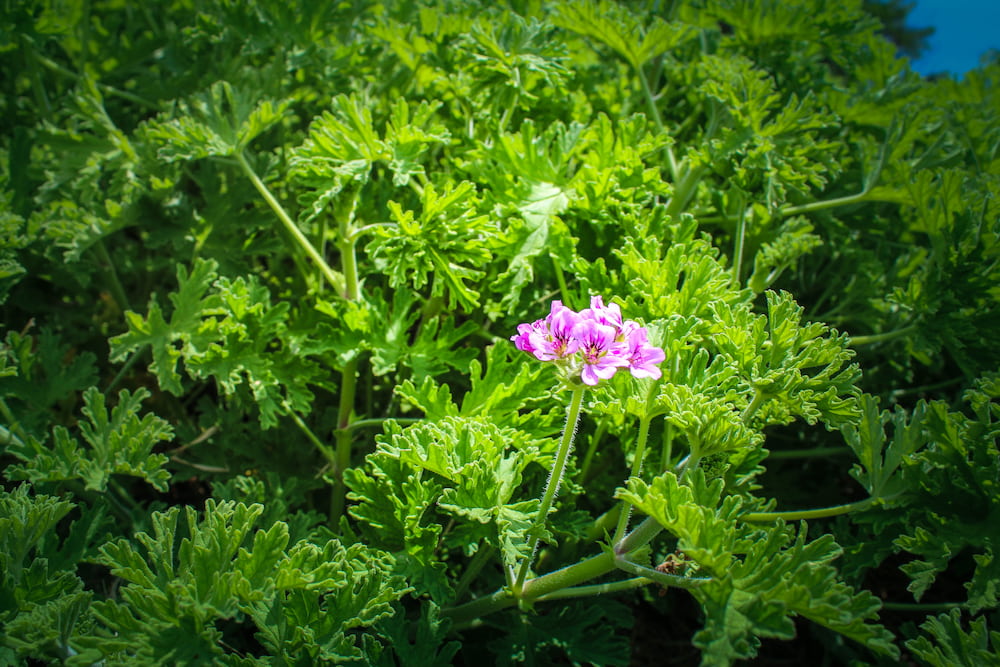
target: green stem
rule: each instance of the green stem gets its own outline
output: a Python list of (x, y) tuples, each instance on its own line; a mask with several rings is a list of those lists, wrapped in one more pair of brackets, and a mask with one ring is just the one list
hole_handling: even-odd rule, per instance
[[(525, 583), (521, 591), (520, 599), (529, 602), (546, 597), (551, 600), (551, 594), (564, 589), (568, 589), (613, 571), (616, 567), (616, 554), (622, 556), (626, 555), (651, 541), (663, 528), (653, 519), (648, 517), (617, 545), (613, 552), (607, 551), (575, 564), (533, 579)], [(442, 611), (442, 615), (453, 620), (455, 629), (472, 626), (478, 618), (513, 606), (518, 603), (508, 586), (468, 603)]]
[(341, 295), (345, 292), (344, 277), (337, 274), (322, 257), (313, 245), (302, 232), (252, 168), (242, 151), (236, 151), (234, 156), (241, 169), (277, 216), (284, 227), (292, 236), (297, 243), (317, 265), (325, 278)]
[(765, 393), (755, 386), (753, 389), (754, 393), (754, 397), (741, 414), (740, 418), (743, 423), (747, 424), (750, 418), (753, 416), (763, 403), (766, 397)]
[(946, 612), (956, 608), (965, 608), (968, 603), (956, 602), (930, 603), (904, 603), (882, 602), (881, 610), (904, 611), (915, 612), (919, 613)]
[[(651, 416), (647, 414), (640, 421), (639, 432), (637, 438), (637, 445), (630, 474), (630, 478), (638, 477), (640, 475), (648, 438), (649, 429), (651, 421)], [(631, 505), (622, 501), (623, 508), (620, 513), (618, 524), (612, 540), (616, 544), (624, 537), (631, 514)]]
[[(581, 386), (574, 389), (571, 398), (567, 413), (567, 419), (564, 430), (548, 481), (540, 503), (537, 522), (544, 526), (550, 509), (558, 491), (573, 442), (581, 409), (585, 388)], [(515, 584), (515, 594), (520, 592), (524, 584), (525, 579), (534, 559), (539, 540), (539, 537), (531, 537), (528, 543), (529, 556), (522, 561)]]
[(810, 458), (817, 458), (852, 454), (853, 450), (848, 447), (842, 446), (806, 448), (772, 451), (768, 457), (769, 460)]
[(7, 428), (1, 425), (0, 426), (0, 445), (8, 446), (13, 445), (23, 449), (24, 445), (21, 439)]
[(351, 422), (347, 428), (352, 430), (365, 427), (381, 425), (388, 421), (393, 421), (400, 424), (410, 424), (424, 421), (423, 418), (380, 417), (382, 418), (371, 418), (359, 419)]
[(743, 521), (753, 523), (764, 523), (778, 520), (793, 521), (832, 517), (866, 509), (875, 503), (877, 499), (873, 498), (868, 498), (861, 501), (819, 509), (784, 512), (772, 512), (748, 513), (739, 518)]
[(355, 243), (362, 235), (373, 232), (382, 227), (395, 227), (397, 223), (389, 222), (378, 222), (376, 223), (371, 223), (357, 228), (353, 230), (348, 239), (351, 243)]
[(478, 549), (460, 579), (456, 586), (454, 595), (456, 600), (461, 599), (464, 595), (471, 583), (489, 561), (491, 556), (495, 555), (496, 549), (490, 545), (480, 542)]
[(738, 289), (742, 286), (742, 279), (741, 274), (745, 242), (746, 230), (746, 207), (742, 196), (738, 196), (737, 200), (740, 212), (737, 221), (737, 226), (735, 234), (733, 266), (733, 283), (735, 288)]
[[(338, 409), (334, 482), (331, 500), (331, 518), (336, 521), (344, 512), (346, 501), (346, 487), (343, 482), (343, 473), (351, 465), (352, 443), (351, 426), (357, 388), (359, 357), (357, 353), (353, 358), (346, 362), (342, 374)], [(351, 229), (358, 200), (359, 191), (355, 191), (350, 210), (346, 216), (338, 216), (338, 247), (340, 251), (345, 283), (340, 293), (349, 301), (358, 301), (360, 297), (360, 285), (357, 267), (356, 248), (356, 239), (352, 239)]]
[(581, 482), (584, 483), (590, 479), (590, 469), (600, 441), (606, 429), (606, 424), (607, 420), (606, 417), (601, 419), (591, 438), (579, 472)]
[(149, 348), (144, 345), (133, 352), (125, 362), (116, 375), (112, 379), (105, 388), (104, 393), (108, 393), (114, 389), (121, 381), (129, 371), (142, 357)]
[(853, 346), (858, 346), (884, 342), (890, 341), (899, 338), (904, 337), (919, 329), (915, 323), (898, 329), (878, 334), (874, 334), (861, 336), (851, 336), (848, 343)]
[(676, 183), (673, 194), (665, 209), (666, 214), (675, 219), (683, 210), (693, 195), (702, 176), (705, 171), (705, 167), (697, 167), (695, 168), (688, 168), (680, 179)]
[(693, 577), (687, 577), (660, 572), (657, 570), (636, 564), (624, 558), (619, 558), (616, 562), (616, 567), (621, 570), (647, 579), (663, 586), (669, 586), (687, 589), (691, 589), (711, 581), (711, 578)]
[(105, 273), (109, 286), (109, 288), (121, 312), (125, 312), (131, 309), (123, 286), (120, 280), (114, 264), (106, 247), (102, 239), (98, 239), (94, 246), (99, 258), (105, 269)]
[(572, 303), (570, 299), (570, 294), (564, 273), (557, 258), (550, 254), (553, 264), (557, 281), (558, 282), (563, 303), (568, 307), (572, 307)]
[(19, 439), (22, 444), (29, 440), (27, 433), (22, 430), (18, 421), (13, 414), (9, 407), (4, 400), (0, 397), (0, 413), (7, 422), (7, 429), (10, 435)]
[(286, 403), (285, 407), (288, 413), (294, 422), (307, 438), (323, 455), (331, 464), (336, 465), (336, 460), (334, 452), (331, 448), (321, 441), (295, 411)]
[(547, 601), (595, 596), (605, 594), (621, 592), (648, 585), (652, 581), (643, 575), (634, 578), (602, 584), (579, 586), (560, 590), (538, 598), (537, 601)]
[[(641, 86), (643, 95), (645, 99), (650, 112), (651, 117), (661, 134), (665, 134), (666, 130), (647, 79), (640, 65), (636, 70)], [(672, 180), (677, 183), (680, 171), (680, 167), (673, 152), (672, 147), (668, 144), (665, 148)]]
[(869, 191), (864, 191), (854, 195), (814, 202), (798, 206), (784, 207), (778, 210), (777, 214), (782, 217), (787, 217), (795, 215), (812, 213), (832, 208), (864, 202), (869, 196)]
[(587, 532), (587, 539), (590, 541), (598, 541), (606, 537), (612, 527), (617, 525), (624, 503), (617, 503), (609, 510), (596, 519), (591, 525)]
[(336, 451), (334, 459), (334, 484), (331, 501), (331, 519), (336, 520), (343, 514), (346, 502), (346, 488), (343, 482), (343, 472), (350, 466), (351, 458), (351, 440), (350, 421), (356, 389), (357, 379), (358, 358), (356, 357), (346, 363), (342, 373), (342, 381), (338, 411), (337, 428), (335, 436), (336, 442)]
[(666, 421), (664, 431), (663, 446), (661, 456), (661, 467), (662, 471), (666, 471), (670, 465), (670, 462), (672, 458), (673, 440), (673, 425)]
[(680, 480), (684, 479), (688, 473), (696, 470), (700, 464), (702, 456), (692, 443), (692, 450), (690, 454), (681, 461), (675, 469), (675, 473)]

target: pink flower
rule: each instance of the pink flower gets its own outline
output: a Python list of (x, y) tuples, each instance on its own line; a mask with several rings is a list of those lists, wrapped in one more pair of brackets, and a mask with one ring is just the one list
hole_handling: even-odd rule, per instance
[(617, 304), (612, 303), (605, 308), (602, 296), (593, 296), (591, 299), (591, 307), (580, 312), (580, 316), (585, 319), (591, 319), (603, 325), (614, 327), (616, 330), (620, 330), (623, 324), (620, 308)]
[(628, 361), (623, 354), (627, 351), (622, 344), (615, 341), (617, 333), (614, 327), (600, 324), (590, 319), (583, 319), (574, 327), (573, 334), (580, 342), (579, 348), (584, 362), (580, 377), (585, 384), (593, 386), (597, 384), (600, 379), (608, 379), (612, 377), (619, 367), (628, 366)]
[(605, 306), (601, 296), (593, 296), (589, 307), (578, 313), (566, 307), (558, 300), (552, 302), (549, 315), (545, 319), (518, 325), (516, 335), (511, 337), (517, 348), (534, 355), (538, 360), (555, 362), (567, 378), (577, 378), (585, 384), (593, 386), (603, 379), (610, 379), (619, 368), (628, 367), (635, 378), (661, 378), (661, 371), (657, 367), (665, 358), (663, 350), (650, 345), (646, 329), (633, 320), (623, 320), (620, 308), (615, 302)]
[(580, 316), (557, 300), (552, 302), (550, 315), (543, 320), (538, 320), (530, 324), (522, 324), (518, 326), (518, 335), (511, 338), (518, 349), (531, 353), (540, 360), (547, 361), (563, 358), (576, 352), (580, 343), (572, 337), (573, 327), (579, 322)]
[(632, 375), (637, 378), (646, 378), (659, 379), (662, 374), (657, 365), (664, 361), (665, 355), (662, 349), (649, 344), (646, 328), (636, 325), (627, 336), (627, 364)]

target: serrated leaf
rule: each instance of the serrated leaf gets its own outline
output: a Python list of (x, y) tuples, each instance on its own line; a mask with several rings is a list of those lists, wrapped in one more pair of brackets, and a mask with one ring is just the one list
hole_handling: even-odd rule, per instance
[(142, 402), (151, 394), (142, 388), (133, 393), (123, 389), (118, 396), (118, 403), (109, 412), (105, 406), (105, 396), (92, 387), (84, 393), (83, 415), (89, 420), (80, 422), (79, 431), (89, 447), (84, 447), (62, 426), (53, 429), (52, 447), (31, 437), (27, 443), (10, 448), (10, 452), (25, 463), (12, 466), (8, 474), (13, 479), (25, 479), (37, 482), (76, 479), (84, 481), (86, 489), (104, 492), (112, 474), (122, 474), (142, 478), (158, 490), (165, 491), (171, 474), (162, 468), (167, 461), (166, 455), (153, 453), (153, 448), (162, 442), (173, 438), (173, 430), (166, 421), (152, 414), (139, 417)]
[(922, 635), (906, 642), (906, 647), (925, 664), (934, 667), (983, 667), (1000, 665), (1000, 632), (988, 630), (986, 617), (980, 617), (972, 620), (967, 631), (962, 622), (962, 612), (958, 609), (954, 609), (949, 612), (930, 618), (921, 625)]
[[(862, 415), (861, 423), (857, 426), (848, 424), (841, 428), (845, 442), (852, 448), (861, 462), (853, 467), (851, 473), (868, 491), (872, 497), (890, 499), (905, 490), (907, 483), (896, 474), (900, 466), (927, 442), (922, 426), (927, 407), (926, 403), (920, 401), (909, 416), (898, 406), (894, 413), (887, 411), (879, 412), (877, 400), (866, 393), (861, 397), (860, 404)], [(891, 440), (887, 444), (884, 429), (890, 421), (893, 425)]]
[(257, 137), (282, 120), (290, 105), (290, 101), (259, 100), (259, 96), (234, 88), (228, 81), (218, 81), (203, 93), (182, 102), (175, 117), (171, 119), (158, 119), (147, 123), (143, 130), (145, 138), (156, 144), (160, 144), (159, 156), (168, 161), (198, 159), (213, 156), (230, 156), (240, 152)]

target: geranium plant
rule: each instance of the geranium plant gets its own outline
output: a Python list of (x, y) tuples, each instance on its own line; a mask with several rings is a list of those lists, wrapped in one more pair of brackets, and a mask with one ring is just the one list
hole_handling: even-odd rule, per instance
[(787, 653), (846, 664), (990, 664), (998, 650), (1000, 359), (994, 340), (1000, 323), (999, 65), (988, 61), (962, 79), (918, 77), (860, 2), (683, 0), (645, 5), (593, 0), (542, 3), (430, 2), (25, 2), (0, 6), (0, 231), (0, 664), (133, 665), (224, 664), (729, 664)]

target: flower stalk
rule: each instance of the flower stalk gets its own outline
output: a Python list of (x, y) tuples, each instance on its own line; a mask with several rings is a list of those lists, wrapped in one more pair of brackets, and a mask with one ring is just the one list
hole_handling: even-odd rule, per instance
[[(584, 387), (577, 387), (573, 391), (567, 413), (567, 418), (563, 433), (549, 477), (539, 506), (537, 524), (543, 527), (561, 483), (567, 460), (571, 451), (581, 409), (584, 391)], [(514, 586), (515, 591), (521, 591), (528, 572), (534, 560), (540, 538), (536, 536), (531, 537), (528, 544), (529, 555), (521, 563)]]

